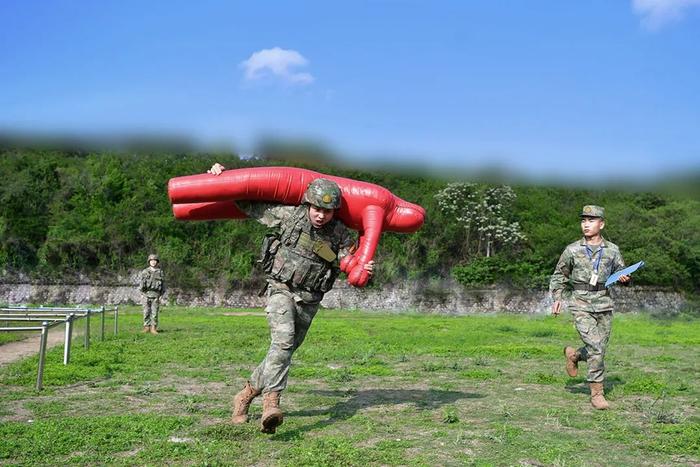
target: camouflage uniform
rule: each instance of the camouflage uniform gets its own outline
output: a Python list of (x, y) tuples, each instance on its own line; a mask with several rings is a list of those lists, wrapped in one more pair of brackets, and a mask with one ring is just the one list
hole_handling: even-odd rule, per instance
[[(163, 294), (165, 290), (164, 278), (162, 269), (157, 265), (155, 268), (150, 266), (140, 272), (140, 290), (144, 296), (143, 313), (144, 327), (152, 327), (157, 328), (158, 324), (158, 317), (160, 302), (160, 298)], [(150, 255), (149, 260), (153, 259), (159, 259), (154, 255)]]
[(316, 179), (310, 183), (304, 194), (303, 205), (297, 207), (251, 202), (237, 202), (240, 208), (250, 216), (267, 226), (276, 229), (278, 233), (267, 235), (263, 243), (262, 266), (267, 276), (266, 288), (268, 299), (266, 314), (270, 329), (271, 341), (267, 355), (255, 370), (243, 389), (236, 394), (233, 401), (232, 423), (237, 424), (245, 423), (248, 419), (248, 410), (253, 399), (263, 393), (261, 431), (265, 433), (275, 433), (276, 429), (283, 421), (283, 413), (279, 406), (281, 391), (285, 389), (292, 356), (296, 349), (302, 344), (324, 294), (331, 289), (339, 271), (339, 257), (349, 253), (349, 248), (354, 244), (345, 225), (334, 217), (323, 223), (320, 217), (315, 217), (322, 225), (315, 228), (310, 219), (310, 204), (317, 208), (316, 214), (323, 214), (319, 208), (336, 211), (341, 205), (341, 191), (337, 184), (327, 179)]
[[(617, 245), (605, 240), (598, 246), (587, 246), (585, 237), (566, 247), (559, 260), (552, 275), (549, 288), (555, 301), (564, 301), (572, 313), (575, 326), (584, 344), (577, 352), (577, 360), (588, 362), (588, 371), (587, 382), (602, 383), (604, 379), (604, 358), (611, 330), (613, 306), (613, 302), (604, 283), (610, 275), (624, 268), (624, 262)], [(594, 206), (585, 206), (581, 216), (603, 213), (602, 209)], [(597, 266), (598, 278), (596, 285), (590, 285), (590, 280)], [(586, 208), (597, 208), (601, 211), (589, 210), (587, 213)]]
[(268, 235), (263, 246), (262, 266), (267, 275), (267, 302), (266, 313), (271, 335), (271, 344), (266, 357), (254, 371), (249, 382), (255, 391), (264, 393), (281, 391), (285, 389), (292, 356), (295, 351), (303, 342), (325, 292), (331, 289), (339, 272), (338, 259), (347, 254), (354, 241), (345, 225), (335, 218), (319, 228), (314, 228), (309, 219), (307, 205), (289, 206), (250, 202), (238, 202), (239, 207), (248, 215), (269, 227), (278, 229), (280, 235)]

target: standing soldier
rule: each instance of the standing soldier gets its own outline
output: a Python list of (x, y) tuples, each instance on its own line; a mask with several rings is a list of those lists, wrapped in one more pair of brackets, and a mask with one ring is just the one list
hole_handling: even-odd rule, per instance
[(158, 315), (160, 304), (160, 298), (163, 294), (165, 290), (164, 279), (162, 270), (159, 266), (159, 257), (155, 254), (148, 255), (148, 262), (149, 266), (140, 273), (140, 292), (144, 295), (143, 314), (144, 322), (143, 333), (158, 334), (157, 328), (158, 326)]
[[(581, 227), (584, 238), (567, 246), (557, 264), (550, 282), (550, 290), (554, 300), (552, 312), (555, 316), (560, 314), (564, 299), (573, 315), (575, 326), (584, 345), (577, 350), (571, 347), (565, 347), (566, 371), (571, 378), (577, 376), (578, 362), (583, 361), (588, 362), (588, 373), (587, 378), (590, 388), (592, 407), (600, 410), (607, 409), (609, 405), (604, 396), (604, 358), (611, 330), (613, 302), (605, 285), (606, 279), (612, 274), (624, 268), (624, 262), (618, 247), (602, 237), (601, 232), (605, 225), (604, 208), (592, 205), (583, 206), (581, 214)], [(619, 278), (620, 283), (628, 283), (630, 278), (627, 274)]]
[[(268, 301), (266, 312), (271, 338), (270, 347), (265, 358), (254, 371), (245, 386), (234, 398), (232, 420), (234, 424), (242, 424), (248, 420), (248, 410), (253, 398), (263, 394), (263, 412), (261, 420), (261, 430), (266, 433), (275, 433), (276, 429), (283, 421), (283, 414), (279, 407), (281, 392), (286, 388), (292, 355), (303, 342), (325, 293), (331, 289), (339, 273), (339, 259), (348, 254), (354, 242), (346, 226), (334, 217), (341, 204), (341, 190), (335, 182), (320, 178), (311, 182), (305, 192), (301, 206), (297, 206), (237, 201), (237, 205), (250, 217), (269, 227), (276, 229), (277, 233), (268, 235), (263, 243), (261, 264), (267, 276), (266, 290)], [(215, 164), (208, 172), (218, 176), (225, 168), (219, 164)], [(373, 270), (374, 262), (370, 261), (363, 267), (371, 274)]]

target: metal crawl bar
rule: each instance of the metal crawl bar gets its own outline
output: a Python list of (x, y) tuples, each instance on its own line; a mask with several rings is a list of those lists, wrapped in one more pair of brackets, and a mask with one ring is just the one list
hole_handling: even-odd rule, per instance
[[(84, 316), (86, 321), (84, 347), (89, 349), (90, 339), (90, 314), (99, 313), (101, 318), (100, 333), (100, 339), (104, 341), (105, 321), (105, 314), (107, 310), (104, 306), (94, 309), (87, 308), (45, 307), (8, 306), (0, 308), (0, 321), (27, 322), (41, 322), (41, 326), (16, 326), (0, 327), (0, 332), (41, 331), (39, 354), (39, 362), (36, 386), (36, 391), (43, 390), (43, 378), (49, 329), (65, 322), (64, 350), (63, 362), (66, 366), (70, 362), (71, 345), (74, 322)], [(114, 306), (112, 310), (114, 314), (114, 335), (118, 335), (118, 307)]]
[[(36, 384), (35, 388), (38, 392), (43, 389), (43, 378), (45, 362), (48, 334), (49, 329), (55, 326), (62, 324), (65, 320), (59, 320), (55, 321), (43, 321), (41, 326), (33, 326), (11, 327), (0, 328), (0, 331), (41, 331), (41, 334), (39, 350), (39, 360)], [(73, 318), (71, 315), (70, 319), (71, 323)]]

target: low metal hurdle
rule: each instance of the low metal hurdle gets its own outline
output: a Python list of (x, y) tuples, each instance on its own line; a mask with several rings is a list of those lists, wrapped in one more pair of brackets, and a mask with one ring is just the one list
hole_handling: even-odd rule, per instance
[[(21, 331), (41, 331), (39, 355), (39, 364), (36, 389), (40, 391), (43, 387), (43, 376), (48, 335), (48, 330), (52, 327), (65, 323), (64, 354), (63, 362), (66, 366), (70, 360), (73, 325), (75, 320), (82, 317), (86, 318), (85, 339), (84, 344), (85, 348), (89, 348), (90, 340), (90, 314), (99, 313), (101, 317), (100, 338), (104, 341), (105, 317), (106, 308), (102, 306), (95, 309), (86, 308), (48, 307), (9, 306), (0, 308), (0, 321), (29, 322), (41, 322), (42, 326), (22, 326), (0, 327), (0, 331), (16, 332)], [(115, 324), (114, 329), (114, 335), (118, 334), (118, 306), (113, 306)]]
[[(85, 334), (86, 338), (86, 348), (90, 347), (89, 346), (90, 327), (89, 329), (90, 318), (89, 313), (99, 313), (101, 318), (100, 333), (100, 340), (104, 342), (105, 324), (105, 314), (108, 310), (104, 305), (99, 308), (93, 309), (87, 308), (78, 310), (82, 311), (87, 311), (88, 315), (86, 317), (86, 330)], [(114, 306), (112, 309), (114, 317), (114, 335), (118, 335), (118, 306)], [(76, 310), (76, 308), (60, 307), (39, 307), (38, 309), (44, 310), (59, 311), (67, 312), (72, 310)]]
[[(90, 314), (99, 314), (101, 319), (100, 332), (100, 340), (104, 342), (105, 326), (105, 314), (108, 310), (104, 305), (98, 308), (62, 307), (47, 307), (41, 306), (37, 307), (19, 306), (9, 306), (0, 308), (0, 312), (7, 313), (24, 313), (34, 316), (44, 315), (51, 316), (50, 313), (58, 313), (55, 316), (65, 315), (66, 316), (70, 313), (75, 313), (78, 318), (85, 317), (86, 321), (84, 339), (86, 348), (89, 348), (90, 342)], [(114, 306), (112, 309), (114, 317), (114, 335), (118, 335), (118, 306)]]
[[(49, 328), (62, 324), (65, 320), (57, 320), (55, 321), (42, 321), (40, 326), (29, 326), (7, 327), (0, 327), (0, 331), (41, 331), (40, 345), (39, 350), (39, 360), (36, 384), (36, 390), (39, 391), (43, 389), (43, 377), (47, 344)], [(0, 321), (4, 316), (5, 315), (0, 315)]]
[[(9, 321), (20, 322), (24, 321), (33, 322), (38, 322), (51, 321), (53, 326), (59, 324), (65, 323), (64, 354), (64, 365), (68, 365), (70, 358), (70, 353), (72, 338), (73, 322), (81, 316), (73, 312), (67, 315), (55, 313), (43, 313), (39, 315), (35, 314), (6, 313), (0, 315), (0, 321)], [(18, 330), (18, 327), (8, 327), (4, 328), (0, 328), (0, 331), (13, 331)], [(26, 330), (35, 330), (33, 329), (23, 329)]]

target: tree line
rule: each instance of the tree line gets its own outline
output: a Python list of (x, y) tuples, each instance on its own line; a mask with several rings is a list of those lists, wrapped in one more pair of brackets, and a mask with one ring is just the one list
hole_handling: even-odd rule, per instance
[(423, 175), (332, 166), (327, 162), (297, 162), (239, 158), (235, 154), (156, 152), (133, 153), (101, 151), (86, 152), (49, 149), (7, 148), (0, 150), (0, 270), (5, 281), (22, 276), (41, 282), (67, 282), (89, 278), (106, 284), (145, 266), (147, 254), (158, 252), (171, 285), (197, 291), (207, 287), (257, 287), (263, 278), (255, 266), (266, 227), (250, 221), (179, 222), (174, 219), (167, 196), (167, 181), (172, 177), (205, 172), (212, 162), (219, 161), (229, 168), (265, 165), (293, 165), (382, 185), (401, 197), (427, 208), (425, 227), (413, 235), (384, 233), (377, 252), (377, 270), (374, 286), (405, 280), (438, 281), (451, 278), (470, 288), (499, 283), (516, 287), (545, 287), (562, 249), (580, 236), (578, 213), (585, 203), (605, 206), (608, 219), (603, 236), (619, 245), (628, 265), (643, 259), (648, 266), (635, 276), (636, 284), (665, 286), (697, 293), (700, 280), (700, 203), (694, 195), (657, 191), (598, 189), (578, 189), (568, 187), (494, 184), (473, 180), (448, 181)]

